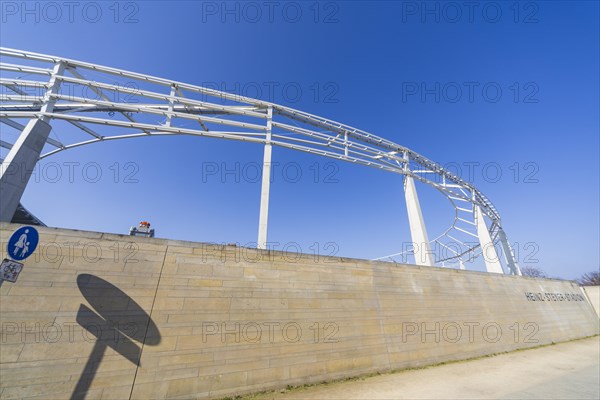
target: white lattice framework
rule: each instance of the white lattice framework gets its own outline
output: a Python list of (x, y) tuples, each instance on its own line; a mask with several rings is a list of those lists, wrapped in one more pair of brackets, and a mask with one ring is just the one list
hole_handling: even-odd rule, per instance
[[(357, 128), (280, 105), (194, 85), (64, 58), (5, 48), (0, 48), (0, 84), (2, 88), (0, 111), (0, 131), (15, 130), (19, 133), (14, 141), (6, 140), (11, 135), (3, 134), (0, 143), (9, 152), (2, 164), (2, 182), (15, 172), (20, 152), (25, 152), (27, 138), (38, 134), (46, 124), (56, 131), (57, 121), (80, 134), (80, 138), (65, 143), (42, 133), (44, 144), (35, 155), (20, 155), (38, 160), (75, 147), (112, 140), (161, 135), (187, 135), (244, 141), (264, 145), (263, 174), (258, 242), (258, 248), (265, 248), (267, 235), (270, 170), (272, 145), (379, 169), (404, 176), (405, 193), (415, 258), (416, 264), (447, 266), (464, 268), (464, 263), (483, 254), (488, 271), (521, 274), (502, 228), (500, 216), (493, 204), (476, 188), (436, 163), (407, 148)], [(429, 241), (415, 186), (415, 180), (432, 186), (447, 198), (454, 210), (453, 222), (448, 228)], [(9, 197), (10, 186), (3, 184), (3, 220), (9, 219)], [(20, 200), (26, 182), (12, 195)], [(497, 253), (498, 247), (504, 252), (504, 271)], [(405, 255), (400, 252), (380, 259), (392, 259)]]

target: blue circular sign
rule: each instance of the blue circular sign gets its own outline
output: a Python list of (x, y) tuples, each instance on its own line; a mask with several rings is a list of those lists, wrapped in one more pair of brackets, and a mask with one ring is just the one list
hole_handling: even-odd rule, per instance
[(18, 261), (23, 260), (30, 256), (35, 250), (39, 241), (39, 235), (37, 230), (31, 226), (25, 226), (16, 230), (9, 239), (7, 246), (7, 252), (9, 257)]

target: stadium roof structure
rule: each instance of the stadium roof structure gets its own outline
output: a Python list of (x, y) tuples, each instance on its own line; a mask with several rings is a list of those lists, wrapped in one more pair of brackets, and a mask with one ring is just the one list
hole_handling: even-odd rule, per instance
[[(8, 129), (15, 133), (13, 143), (2, 140), (0, 146), (9, 151), (2, 163), (0, 183), (2, 206), (0, 221), (10, 221), (14, 216), (27, 183), (21, 173), (23, 168), (32, 169), (39, 160), (76, 147), (109, 141), (154, 136), (186, 135), (234, 140), (264, 145), (261, 197), (257, 247), (266, 248), (267, 239), (272, 147), (281, 147), (378, 169), (403, 176), (405, 195), (412, 241), (411, 253), (417, 265), (465, 268), (465, 264), (480, 256), (484, 258), (487, 272), (521, 274), (502, 226), (500, 215), (490, 200), (474, 186), (428, 158), (399, 144), (354, 127), (281, 105), (195, 85), (60, 57), (0, 47), (0, 84), (3, 89), (0, 98), (0, 120), (3, 130)], [(452, 205), (454, 213), (451, 225), (433, 239), (429, 240), (416, 189), (416, 181), (436, 188)], [(60, 138), (69, 137), (69, 141), (60, 141), (49, 136), (52, 130), (61, 132)], [(393, 260), (404, 253), (398, 252), (378, 259)], [(502, 263), (498, 251), (504, 255)]]

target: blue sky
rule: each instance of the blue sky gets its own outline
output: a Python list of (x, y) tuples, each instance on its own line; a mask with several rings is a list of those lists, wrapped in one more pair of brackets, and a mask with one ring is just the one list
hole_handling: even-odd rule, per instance
[[(454, 170), (465, 179), (471, 180), (499, 208), (509, 240), (517, 245), (520, 265), (538, 266), (553, 276), (573, 278), (599, 267), (599, 20), (598, 2), (475, 2), (473, 9), (461, 2), (275, 2), (271, 9), (263, 2), (79, 2), (69, 11), (60, 1), (58, 10), (42, 2), (3, 2), (0, 42), (2, 46), (67, 57), (234, 92), (282, 104), (349, 124), (402, 144)], [(262, 159), (262, 146), (210, 139), (180, 137), (138, 139), (80, 147), (43, 160), (39, 175), (31, 180), (22, 202), (48, 225), (122, 233), (141, 220), (151, 220), (159, 237), (199, 241), (247, 244), (256, 240), (260, 186), (253, 169)], [(321, 252), (368, 259), (394, 253), (410, 240), (400, 176), (276, 148), (272, 160), (281, 163), (272, 183), (269, 240), (285, 244), (297, 243), (304, 252), (314, 252), (315, 241)], [(430, 237), (442, 231), (451, 221), (447, 202), (436, 192), (418, 185)], [(65, 172), (56, 182), (48, 178), (53, 163), (80, 162), (72, 183)], [(100, 166), (102, 178), (94, 184), (85, 180), (81, 169), (90, 162)], [(206, 174), (215, 165), (219, 174)], [(223, 169), (238, 171), (220, 176)]]

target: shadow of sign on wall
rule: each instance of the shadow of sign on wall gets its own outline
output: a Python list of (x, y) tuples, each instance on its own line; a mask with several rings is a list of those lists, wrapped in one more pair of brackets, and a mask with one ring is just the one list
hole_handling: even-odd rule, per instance
[[(88, 274), (80, 274), (77, 278), (78, 288), (94, 310), (81, 303), (76, 320), (86, 331), (95, 336), (97, 340), (70, 399), (84, 399), (101, 362), (107, 347), (111, 348), (139, 367), (142, 349), (136, 342), (142, 343), (142, 345), (159, 345), (161, 338), (158, 329), (147, 313), (130, 297), (118, 288), (109, 282), (96, 276)], [(106, 331), (114, 333), (106, 336)]]

